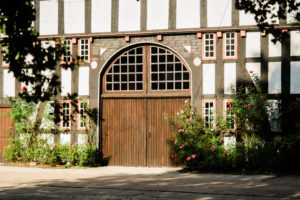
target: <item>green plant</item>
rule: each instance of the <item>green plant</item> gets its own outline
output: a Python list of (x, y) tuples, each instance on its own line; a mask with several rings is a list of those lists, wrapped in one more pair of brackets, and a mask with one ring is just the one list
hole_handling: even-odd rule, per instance
[(4, 154), (6, 161), (11, 161), (13, 162), (22, 161), (23, 159), (24, 146), (22, 142), (23, 141), (18, 138), (10, 138), (9, 140), (9, 144), (7, 148), (5, 148), (4, 153)]
[(93, 166), (97, 165), (99, 157), (99, 155), (96, 146), (86, 145), (81, 148), (81, 152), (79, 162), (79, 166)]

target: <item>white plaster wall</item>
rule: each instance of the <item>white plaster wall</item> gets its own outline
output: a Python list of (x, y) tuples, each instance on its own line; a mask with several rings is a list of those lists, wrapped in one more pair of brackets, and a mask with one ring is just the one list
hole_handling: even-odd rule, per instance
[(64, 3), (64, 29), (65, 33), (84, 33), (85, 31), (85, 0), (65, 0)]
[(168, 25), (169, 9), (169, 0), (149, 0), (151, 1), (147, 1), (147, 29), (149, 30), (164, 29), (168, 29)]
[(79, 70), (79, 77), (78, 94), (81, 95), (89, 95), (89, 67), (85, 67), (87, 66), (83, 67), (80, 67)]
[(293, 61), (295, 62), (291, 62), (291, 70), (290, 74), (291, 72), (290, 93), (293, 94), (300, 94), (300, 61)]
[(55, 0), (51, 0), (47, 1), (40, 1), (40, 31), (39, 29), (40, 35), (49, 35), (58, 34), (58, 2)]
[(66, 144), (70, 145), (71, 137), (71, 136), (72, 135), (68, 134), (62, 133), (64, 134), (60, 134), (60, 143), (62, 144)]
[(91, 31), (94, 32), (110, 32), (111, 30), (111, 0), (92, 0), (92, 4), (91, 25)]
[(231, 0), (208, 0), (207, 3), (207, 26), (210, 27), (229, 26), (231, 26), (232, 8), (232, 4)]
[(71, 69), (62, 69), (61, 72), (61, 95), (63, 96), (67, 96), (68, 93), (71, 93)]
[(198, 0), (177, 0), (176, 9), (176, 28), (180, 29), (181, 28), (199, 28), (200, 26), (200, 1)]
[(277, 57), (281, 56), (282, 52), (281, 54), (281, 44), (280, 42), (276, 42), (276, 44), (274, 44), (271, 40), (275, 38), (270, 34), (269, 37), (269, 57)]
[[(25, 82), (21, 82), (21, 89), (24, 85), (26, 87), (27, 91), (29, 94), (33, 92), (34, 84), (28, 83), (27, 85)], [(26, 70), (22, 70), (25, 72), (26, 76), (33, 77), (34, 77), (33, 72), (32, 74), (32, 69), (28, 69)], [(25, 62), (32, 62), (30, 61), (26, 60), (29, 58), (28, 57), (27, 55)], [(32, 58), (33, 60), (33, 57)]]
[(235, 92), (236, 90), (236, 63), (225, 63), (224, 66), (224, 94), (232, 94), (233, 92), (232, 90), (233, 88)]
[(236, 137), (234, 136), (224, 136), (224, 146), (226, 150), (235, 148), (236, 144)]
[[(254, 75), (257, 75), (260, 80), (261, 76), (261, 63), (246, 63), (246, 68), (248, 72), (252, 79), (252, 80), (254, 79)], [(252, 72), (252, 73), (249, 72), (253, 71)]]
[(45, 117), (43, 117), (41, 123), (40, 127), (44, 129), (53, 129), (54, 127), (54, 122), (48, 118), (46, 117), (49, 117), (52, 112), (53, 115), (54, 111), (54, 108), (50, 105), (55, 102), (51, 101), (48, 101), (50, 102), (47, 102), (46, 107), (45, 105), (44, 113), (43, 113)]
[(271, 131), (278, 132), (282, 131), (281, 130), (280, 121), (280, 114), (279, 105), (280, 101), (276, 100), (268, 100), (268, 108), (267, 106), (268, 119), (270, 123), (270, 125)]
[(46, 143), (49, 145), (54, 144), (54, 134), (43, 134), (39, 135), (40, 139), (46, 140)]
[(247, 13), (247, 14), (243, 11), (239, 11), (239, 25), (242, 26), (252, 25), (256, 25), (256, 22), (253, 14)]
[(123, 0), (119, 1), (119, 31), (136, 31), (140, 30), (140, 16), (141, 12), (140, 5), (140, 1), (132, 0)]
[(215, 64), (203, 64), (203, 94), (215, 94)]
[(6, 97), (6, 96), (9, 97), (15, 97), (15, 78), (12, 72), (9, 73), (8, 71), (10, 70), (6, 69), (3, 69), (3, 96)]
[(281, 93), (281, 62), (269, 62), (268, 67), (268, 93), (271, 94), (276, 94)]
[(88, 141), (88, 135), (86, 134), (78, 134), (78, 145), (86, 145)]
[(291, 31), (290, 36), (291, 36), (290, 39), (291, 43), (290, 46), (291, 56), (300, 56), (300, 32), (298, 31)]
[(298, 11), (294, 11), (290, 13), (287, 13), (287, 24), (299, 23), (299, 21), (298, 23), (296, 19), (295, 19), (297, 12)]
[(246, 57), (260, 57), (261, 55), (260, 48), (261, 50), (260, 36), (260, 32), (247, 32), (246, 43)]

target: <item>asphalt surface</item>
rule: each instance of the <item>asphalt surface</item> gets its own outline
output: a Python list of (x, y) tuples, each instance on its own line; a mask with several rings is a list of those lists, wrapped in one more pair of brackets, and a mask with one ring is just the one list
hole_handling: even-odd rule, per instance
[(110, 199), (134, 199), (138, 200), (142, 199), (201, 199), (205, 200), (236, 199), (242, 200), (247, 199), (300, 199), (300, 176), (287, 176), (259, 175), (241, 175), (219, 174), (198, 174), (180, 173), (178, 168), (147, 168), (125, 167), (105, 167), (82, 169), (54, 169), (32, 168), (12, 167), (0, 166), (0, 200), (15, 199), (29, 200), (42, 199)]

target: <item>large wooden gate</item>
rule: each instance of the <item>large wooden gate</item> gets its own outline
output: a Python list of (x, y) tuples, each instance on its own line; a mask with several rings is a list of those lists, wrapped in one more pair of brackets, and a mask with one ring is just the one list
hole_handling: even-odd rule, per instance
[(174, 53), (164, 48), (153, 46), (142, 46), (127, 51), (118, 57), (108, 68), (104, 75), (103, 82), (103, 93), (101, 97), (102, 117), (102, 126), (101, 131), (103, 156), (109, 159), (109, 165), (138, 166), (172, 166), (169, 149), (168, 142), (172, 138), (173, 132), (165, 117), (166, 115), (173, 116), (183, 108), (185, 100), (190, 99), (190, 72), (186, 66)]
[(8, 140), (11, 136), (10, 131), (11, 126), (12, 128), (12, 122), (9, 118), (9, 112), (10, 108), (8, 107), (0, 107), (0, 162), (3, 162), (4, 160), (3, 153), (4, 149), (8, 146)]

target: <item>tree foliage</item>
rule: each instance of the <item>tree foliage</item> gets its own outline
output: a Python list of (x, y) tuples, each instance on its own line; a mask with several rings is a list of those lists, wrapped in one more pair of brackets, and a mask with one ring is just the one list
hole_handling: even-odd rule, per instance
[(300, 10), (299, 8), (300, 4), (300, 0), (265, 0), (236, 0), (235, 5), (237, 9), (246, 11), (244, 12), (254, 14), (257, 25), (261, 31), (265, 30), (267, 33), (271, 33), (276, 38), (272, 41), (282, 41), (285, 37), (287, 33), (281, 30), (276, 28), (276, 24), (278, 24), (280, 20), (287, 20), (287, 14), (295, 13), (294, 17), (296, 22), (300, 22)]
[(65, 49), (58, 40), (55, 45), (49, 41), (41, 41), (39, 34), (34, 28), (34, 22), (36, 18), (36, 14), (32, 0), (12, 0), (1, 2), (0, 7), (0, 31), (4, 36), (1, 42), (3, 48), (4, 60), (10, 65), (9, 69), (19, 81), (24, 83), (32, 89), (23, 90), (20, 96), (28, 101), (32, 101), (36, 103), (40, 101), (48, 101), (53, 95), (56, 96), (60, 91), (60, 84), (58, 72), (58, 67), (69, 68), (74, 68), (75, 64), (60, 64), (60, 60), (65, 50)]

